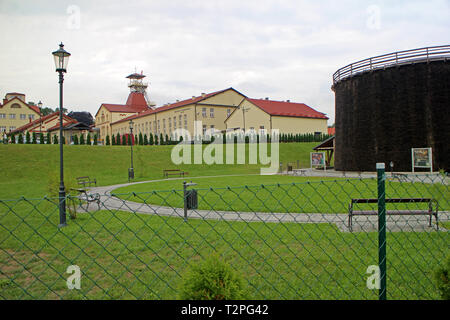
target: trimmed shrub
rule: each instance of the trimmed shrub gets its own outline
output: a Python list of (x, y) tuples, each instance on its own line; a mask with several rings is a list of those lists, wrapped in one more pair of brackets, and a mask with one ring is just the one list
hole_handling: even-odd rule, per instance
[(51, 144), (51, 136), (49, 132), (47, 134), (46, 140), (46, 144)]
[(243, 280), (239, 274), (232, 269), (230, 265), (224, 262), (218, 255), (215, 254), (196, 265), (193, 265), (184, 277), (180, 289), (180, 298), (184, 300), (240, 300), (245, 299)]
[(10, 137), (11, 142), (9, 143), (14, 144), (16, 143), (15, 138), (15, 134), (11, 134)]
[(26, 142), (25, 140), (26, 144), (31, 144), (31, 139), (30, 132), (27, 131), (26, 134)]
[(121, 138), (119, 133), (117, 133), (116, 138), (116, 145), (120, 145), (121, 143)]
[(148, 145), (148, 139), (147, 134), (144, 134), (143, 140), (143, 144), (146, 145)]
[(79, 142), (78, 135), (75, 134), (73, 137), (74, 146), (75, 145), (79, 145)]
[(86, 145), (91, 145), (91, 139), (92, 141), (90, 133), (90, 131), (87, 135), (86, 141)]
[(110, 144), (110, 138), (108, 134), (106, 137), (106, 142), (105, 142), (108, 147)]
[(139, 145), (144, 145), (144, 142), (142, 133), (139, 133), (138, 141)]
[(41, 132), (40, 135), (40, 144), (45, 144), (44, 134)]
[(58, 137), (59, 136), (55, 135), (53, 137), (53, 144), (58, 144)]
[(32, 144), (37, 144), (37, 137), (36, 132), (33, 132), (32, 135)]
[(150, 133), (149, 140), (149, 145), (154, 145), (154, 138), (152, 133)]
[(84, 136), (83, 134), (80, 134), (80, 145), (85, 145), (85, 141)]
[(21, 133), (19, 133), (18, 140), (18, 144), (23, 144), (24, 142), (23, 138), (23, 134)]
[(450, 257), (447, 258), (446, 266), (439, 268), (435, 273), (435, 280), (442, 299), (445, 300), (450, 300)]
[(116, 136), (112, 135), (111, 143), (112, 145), (116, 145), (115, 137)]
[(97, 134), (94, 134), (93, 139), (93, 145), (98, 145), (98, 139)]

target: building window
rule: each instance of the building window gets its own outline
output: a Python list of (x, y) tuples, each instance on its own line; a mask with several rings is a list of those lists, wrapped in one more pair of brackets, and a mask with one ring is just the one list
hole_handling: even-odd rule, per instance
[(2, 133), (6, 131), (6, 126), (0, 126), (0, 132)]
[(179, 115), (179, 126), (181, 129), (182, 125), (182, 115)]
[(16, 119), (16, 114), (10, 114), (9, 117), (11, 119)]
[(17, 128), (14, 126), (10, 126), (9, 129), (11, 131), (15, 130)]
[(2, 113), (0, 113), (0, 119), (6, 119), (6, 114)]
[(26, 114), (20, 114), (20, 120), (26, 120)]
[(203, 136), (207, 135), (206, 134), (207, 126), (205, 125), (203, 125)]
[(177, 126), (176, 121), (176, 117), (173, 117), (174, 130), (175, 129), (176, 129)]
[(158, 122), (158, 126), (157, 129), (159, 133), (160, 130), (160, 120), (156, 121)]
[(29, 119), (34, 120), (34, 115), (29, 115)]
[(11, 105), (11, 108), (21, 108), (21, 106), (19, 104), (15, 103)]
[(227, 116), (228, 118), (231, 114), (231, 109), (227, 109)]
[(205, 117), (203, 118), (207, 117), (207, 113), (206, 108), (202, 108), (202, 117)]
[(214, 108), (210, 108), (210, 118), (214, 118)]

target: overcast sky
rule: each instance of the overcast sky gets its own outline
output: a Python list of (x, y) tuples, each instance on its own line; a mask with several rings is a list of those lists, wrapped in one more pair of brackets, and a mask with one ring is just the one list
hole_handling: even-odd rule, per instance
[(231, 87), (252, 98), (266, 98), (305, 103), (330, 117), (329, 125), (334, 122), (334, 95), (331, 89), (333, 73), (341, 67), (361, 59), (386, 53), (428, 46), (450, 44), (450, 0), (395, 0), (377, 1), (346, 0), (286, 1), (254, 0), (169, 0), (125, 1), (103, 0), (90, 1), (0, 0), (0, 95), (2, 99), (7, 92), (25, 92), (27, 101), (42, 101), (45, 106), (57, 107), (59, 102), (58, 80), (51, 54), (61, 41), (72, 55), (64, 83), (65, 105), (69, 110), (88, 111), (94, 115), (102, 103), (125, 103), (129, 91), (125, 77), (136, 70), (143, 71), (150, 83), (148, 96), (159, 106), (169, 102)]

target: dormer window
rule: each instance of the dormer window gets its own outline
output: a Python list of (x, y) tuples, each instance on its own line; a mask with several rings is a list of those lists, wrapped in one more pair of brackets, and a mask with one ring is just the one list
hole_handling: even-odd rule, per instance
[(11, 108), (21, 108), (20, 104), (16, 103), (15, 103), (11, 105)]

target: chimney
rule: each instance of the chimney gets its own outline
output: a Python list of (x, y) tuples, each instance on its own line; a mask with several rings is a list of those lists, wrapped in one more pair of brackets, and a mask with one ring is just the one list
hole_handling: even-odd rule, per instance
[(206, 93), (201, 93), (201, 95), (204, 99), (206, 95)]
[(265, 100), (269, 100), (269, 97), (266, 97)]
[(290, 100), (286, 100), (286, 102), (290, 103), (291, 101)]

